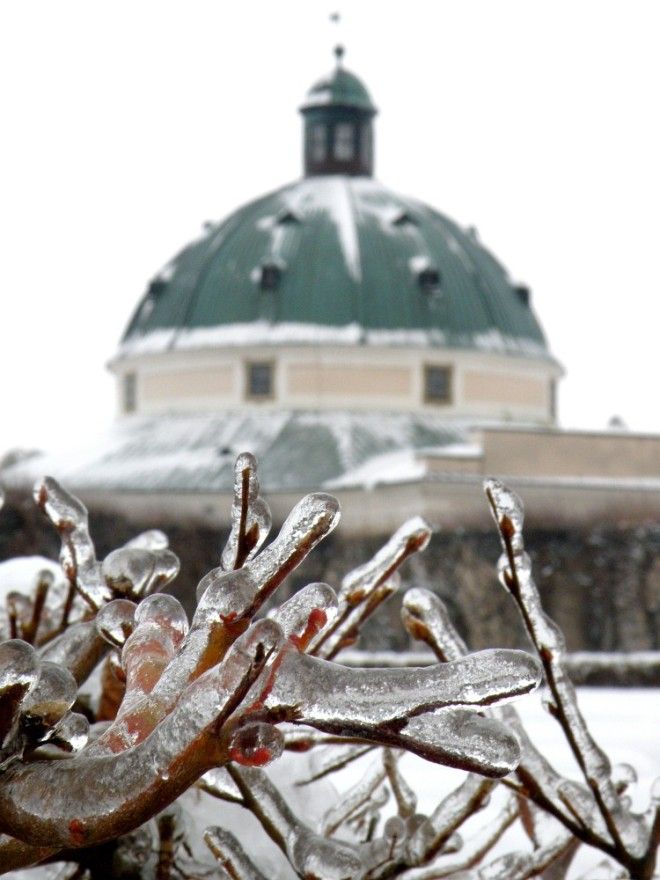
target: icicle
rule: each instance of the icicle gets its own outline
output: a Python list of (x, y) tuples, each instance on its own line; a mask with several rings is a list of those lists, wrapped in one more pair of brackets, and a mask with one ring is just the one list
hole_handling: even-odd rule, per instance
[(34, 492), (35, 501), (56, 528), (62, 540), (60, 563), (70, 583), (74, 584), (80, 593), (94, 611), (113, 597), (103, 578), (100, 566), (96, 559), (94, 546), (89, 533), (87, 509), (80, 501), (61, 487), (58, 482), (51, 477), (46, 477), (35, 485)]
[(122, 647), (136, 625), (134, 619), (137, 606), (134, 602), (127, 599), (115, 599), (100, 609), (96, 617), (96, 626), (102, 637), (111, 645), (118, 647)]
[(220, 827), (209, 827), (204, 833), (204, 840), (211, 851), (228, 876), (234, 880), (268, 880), (263, 873), (258, 869), (247, 855), (239, 842), (231, 833)]
[(443, 602), (428, 589), (414, 588), (407, 591), (404, 597), (401, 614), (403, 624), (413, 639), (424, 641), (432, 649), (441, 662), (456, 660), (468, 653), (466, 644), (456, 631)]
[(271, 515), (267, 503), (260, 497), (256, 459), (249, 453), (242, 453), (237, 457), (234, 468), (234, 497), (231, 515), (232, 526), (228, 540), (222, 554), (221, 563), (223, 570), (230, 571), (238, 569), (255, 556), (263, 544), (271, 528)]

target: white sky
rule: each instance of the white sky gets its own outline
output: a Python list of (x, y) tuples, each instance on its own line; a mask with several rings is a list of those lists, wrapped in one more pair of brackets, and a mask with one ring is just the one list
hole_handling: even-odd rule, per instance
[(148, 279), (210, 219), (219, 219), (243, 203), (300, 175), (301, 129), (296, 110), (307, 88), (332, 66), (330, 48), (339, 37), (347, 46), (346, 66), (363, 77), (381, 111), (376, 124), (377, 176), (395, 190), (422, 198), (464, 225), (476, 224), (482, 240), (533, 293), (533, 301), (555, 352), (568, 371), (560, 392), (560, 420), (566, 426), (603, 427), (614, 412), (634, 430), (660, 431), (657, 384), (660, 372), (658, 242), (660, 135), (658, 116), (660, 3), (649, 0), (442, 0), (399, 3), (344, 1), (340, 30), (327, 21), (333, 5), (315, 0), (228, 3), (221, 0), (35, 0), (0, 4), (0, 364), (2, 411), (0, 446), (59, 447), (102, 428), (114, 415), (114, 387), (104, 368)]

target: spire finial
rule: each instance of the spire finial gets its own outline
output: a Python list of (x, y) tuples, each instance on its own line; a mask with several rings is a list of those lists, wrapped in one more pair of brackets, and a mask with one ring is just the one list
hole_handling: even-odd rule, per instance
[[(341, 67), (342, 60), (345, 53), (345, 47), (340, 43), (338, 43), (333, 50), (336, 60), (337, 67)], [(337, 11), (331, 13), (329, 17), (331, 23), (339, 27), (341, 20), (341, 12)]]

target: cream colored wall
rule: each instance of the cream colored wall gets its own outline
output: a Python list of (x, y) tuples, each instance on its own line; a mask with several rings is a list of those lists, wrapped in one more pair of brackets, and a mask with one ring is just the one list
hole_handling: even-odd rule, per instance
[[(137, 412), (147, 414), (177, 411), (204, 411), (255, 406), (267, 408), (392, 410), (399, 411), (436, 412), (450, 417), (487, 419), (548, 424), (552, 423), (550, 387), (562, 372), (556, 364), (525, 358), (458, 350), (398, 348), (378, 348), (371, 346), (304, 346), (300, 345), (216, 350), (174, 351), (119, 360), (110, 366), (117, 376), (119, 400), (124, 374), (134, 372), (137, 377)], [(264, 360), (273, 362), (275, 394), (263, 402), (246, 398), (246, 363)], [(452, 373), (452, 397), (449, 403), (432, 403), (424, 400), (424, 365), (448, 366)]]
[(540, 431), (509, 431), (496, 429), (484, 431), (482, 437), (485, 473), (505, 475), (571, 477), (627, 478), (632, 477), (660, 478), (660, 437), (619, 433)]

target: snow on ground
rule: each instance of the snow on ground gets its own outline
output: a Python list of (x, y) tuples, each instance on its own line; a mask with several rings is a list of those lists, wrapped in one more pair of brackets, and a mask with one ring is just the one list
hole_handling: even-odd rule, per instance
[[(610, 689), (581, 688), (579, 692), (580, 706), (597, 741), (605, 748), (614, 764), (629, 763), (638, 771), (638, 782), (630, 792), (635, 810), (643, 811), (648, 804), (650, 787), (660, 772), (660, 689)], [(277, 849), (263, 834), (255, 819), (239, 807), (219, 802), (204, 794), (193, 791), (186, 796), (186, 808), (197, 855), (205, 853), (200, 834), (206, 825), (223, 825), (237, 835), (268, 876), (276, 880), (288, 880), (294, 876)], [(294, 781), (308, 774), (310, 755), (285, 755), (269, 771), (298, 815), (311, 824), (318, 821), (326, 809), (333, 805), (337, 796), (327, 780), (305, 788), (295, 786)], [(517, 701), (516, 705), (534, 742), (561, 773), (579, 779), (579, 774), (558, 727), (542, 709), (540, 697), (533, 695)], [(405, 755), (400, 766), (406, 778), (419, 795), (418, 810), (430, 812), (442, 797), (463, 780), (464, 774), (460, 771), (432, 765), (412, 755)], [(579, 851), (568, 875), (568, 880), (573, 880), (604, 859), (600, 853), (583, 846)], [(368, 756), (331, 778), (341, 793), (354, 782), (370, 760)], [(528, 846), (517, 825), (507, 833), (494, 852), (500, 854)], [(7, 875), (12, 880), (44, 880), (55, 876), (49, 868)], [(467, 837), (479, 827), (488, 814), (486, 810), (466, 824), (463, 837)], [(487, 810), (497, 810), (498, 795), (496, 791)], [(311, 753), (312, 767), (318, 764), (320, 755)], [(312, 801), (309, 796), (314, 792), (317, 796)]]

